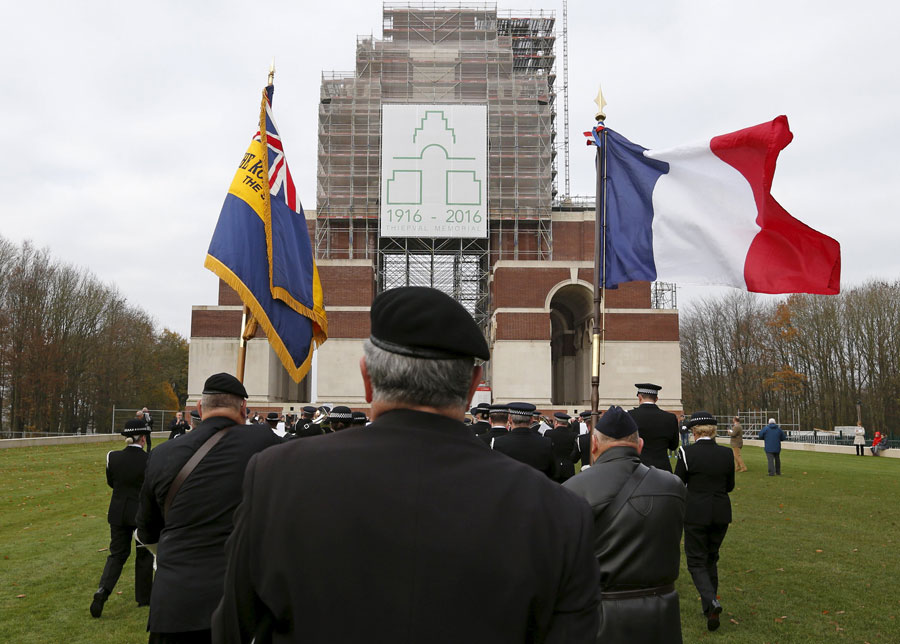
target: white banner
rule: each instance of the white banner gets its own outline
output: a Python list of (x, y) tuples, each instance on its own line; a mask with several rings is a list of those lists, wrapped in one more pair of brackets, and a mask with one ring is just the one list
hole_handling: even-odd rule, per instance
[(487, 236), (487, 108), (483, 105), (392, 105), (382, 105), (382, 144), (380, 234), (387, 237), (444, 237), (483, 238)]

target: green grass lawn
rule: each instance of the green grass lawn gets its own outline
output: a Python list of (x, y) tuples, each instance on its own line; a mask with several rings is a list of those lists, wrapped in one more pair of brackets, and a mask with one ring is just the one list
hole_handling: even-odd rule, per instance
[[(710, 634), (700, 613), (699, 599), (684, 566), (677, 584), (681, 597), (683, 637), (686, 643), (707, 641), (768, 643), (821, 642), (900, 642), (900, 594), (897, 502), (900, 497), (900, 460), (788, 451), (783, 454), (781, 477), (767, 477), (764, 453), (758, 448), (744, 448), (744, 459), (751, 471), (737, 475), (737, 486), (732, 496), (735, 518), (723, 545), (720, 563), (720, 598), (725, 610), (720, 630)], [(147, 608), (138, 608), (134, 600), (133, 557), (129, 561), (101, 619), (92, 619), (87, 611), (106, 558), (109, 535), (106, 513), (110, 492), (102, 472), (106, 451), (123, 446), (120, 440), (112, 443), (0, 450), (0, 643), (145, 643)]]

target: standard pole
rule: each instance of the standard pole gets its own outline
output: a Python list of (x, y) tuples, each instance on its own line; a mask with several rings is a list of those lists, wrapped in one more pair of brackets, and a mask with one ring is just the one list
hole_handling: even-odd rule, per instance
[(602, 295), (602, 284), (605, 273), (603, 247), (605, 240), (604, 227), (605, 201), (604, 186), (606, 175), (606, 140), (604, 124), (606, 116), (602, 109), (605, 104), (600, 90), (595, 101), (598, 107), (595, 117), (597, 124), (596, 128), (601, 145), (597, 145), (595, 216), (593, 297), (594, 306), (592, 336), (591, 408), (591, 426), (595, 428), (599, 417), (599, 395)]
[(242, 314), (240, 337), (237, 363), (236, 378), (243, 383), (245, 367), (246, 353), (246, 332), (248, 324), (248, 318), (250, 315), (250, 311), (248, 306), (244, 304)]

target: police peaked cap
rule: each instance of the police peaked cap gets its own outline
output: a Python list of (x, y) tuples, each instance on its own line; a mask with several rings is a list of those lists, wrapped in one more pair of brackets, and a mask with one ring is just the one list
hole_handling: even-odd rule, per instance
[(268, 421), (277, 421), (280, 419), (280, 415), (276, 412), (269, 412), (266, 417), (267, 422)]
[(600, 433), (615, 439), (620, 439), (631, 435), (638, 431), (638, 425), (631, 415), (618, 406), (610, 406), (608, 410), (601, 415), (595, 427)]
[(190, 415), (192, 419), (197, 420), (201, 420), (201, 417), (199, 413), (196, 409), (192, 410), (191, 409)]
[(237, 378), (230, 374), (226, 373), (218, 373), (209, 377), (205, 382), (202, 394), (229, 394), (238, 396), (245, 399), (249, 397), (244, 386)]
[(571, 416), (567, 414), (564, 412), (557, 412), (553, 414), (555, 418), (560, 420), (567, 421), (571, 419)]
[(507, 405), (508, 413), (511, 415), (526, 419), (530, 419), (536, 408), (534, 405), (526, 402), (512, 402)]
[(659, 390), (661, 390), (661, 386), (650, 383), (636, 383), (634, 386), (637, 388), (637, 392), (641, 394), (654, 395), (658, 395)]
[(352, 422), (358, 422), (362, 421), (364, 423), (368, 422), (368, 419), (365, 413), (360, 411), (352, 411)]
[(585, 419), (589, 418), (593, 415), (591, 411), (582, 411), (579, 415), (580, 418)]
[(304, 413), (310, 414), (314, 414), (318, 411), (316, 407), (308, 405), (307, 406), (303, 406), (301, 411)]
[(686, 423), (688, 428), (692, 428), (699, 425), (717, 425), (717, 419), (707, 411), (699, 411), (692, 414), (690, 418)]
[(437, 289), (411, 286), (397, 288), (382, 292), (373, 300), (370, 312), (371, 328), (370, 342), (377, 347), (389, 352), (411, 357), (427, 359), (454, 359), (472, 357), (489, 360), (491, 356), (484, 335), (472, 317), (460, 303)]
[(333, 420), (344, 421), (348, 421), (352, 419), (352, 412), (350, 408), (345, 406), (336, 406), (330, 411), (329, 418)]
[(489, 413), (491, 414), (504, 413), (508, 414), (509, 412), (508, 406), (506, 404), (502, 404), (496, 403), (498, 404), (491, 404), (489, 407)]
[(135, 437), (142, 434), (148, 435), (152, 432), (143, 419), (134, 418), (126, 421), (123, 429), (120, 433), (126, 437)]

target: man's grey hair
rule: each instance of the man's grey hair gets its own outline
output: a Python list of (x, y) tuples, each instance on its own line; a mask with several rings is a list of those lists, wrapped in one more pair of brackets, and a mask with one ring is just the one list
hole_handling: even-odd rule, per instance
[(243, 402), (243, 398), (237, 395), (224, 393), (217, 393), (213, 394), (202, 394), (201, 403), (204, 413), (208, 410), (219, 408), (230, 408), (239, 411)]
[(363, 345), (366, 367), (373, 389), (373, 402), (379, 402), (439, 408), (467, 408), (475, 358), (444, 359), (438, 360), (410, 357), (382, 350), (366, 340)]

